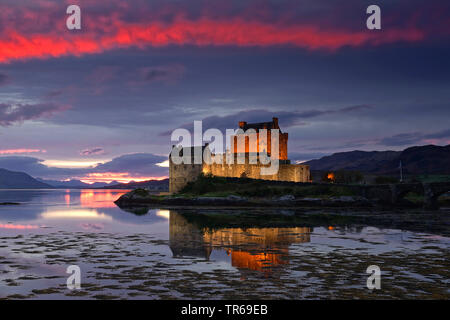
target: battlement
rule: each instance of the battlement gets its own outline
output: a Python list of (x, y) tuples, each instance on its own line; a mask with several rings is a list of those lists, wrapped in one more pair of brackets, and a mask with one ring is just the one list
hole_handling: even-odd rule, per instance
[[(244, 121), (240, 121), (238, 124), (240, 129), (241, 129), (245, 132), (231, 136), (232, 150), (233, 153), (250, 153), (255, 152), (259, 153), (263, 152), (280, 160), (288, 160), (288, 133), (283, 133), (280, 128), (278, 122), (278, 118), (274, 117), (271, 122), (252, 123), (248, 123)], [(272, 155), (272, 134), (271, 130), (275, 130), (279, 130), (279, 138), (278, 140), (279, 150), (277, 154)], [(261, 133), (260, 130), (267, 130), (267, 137), (261, 137)]]

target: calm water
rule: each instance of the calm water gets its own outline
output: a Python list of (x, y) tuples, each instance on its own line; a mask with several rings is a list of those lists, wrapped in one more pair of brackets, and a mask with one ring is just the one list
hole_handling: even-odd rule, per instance
[[(333, 224), (312, 220), (307, 215), (285, 210), (259, 211), (201, 211), (140, 209), (123, 211), (112, 203), (125, 191), (111, 190), (0, 190), (0, 202), (20, 202), (20, 205), (0, 206), (0, 298), (64, 299), (146, 299), (150, 298), (165, 299), (181, 298), (210, 299), (232, 298), (237, 299), (256, 299), (413, 298), (449, 298), (449, 249), (450, 239), (447, 234), (428, 233), (425, 226), (421, 232), (348, 222)], [(381, 290), (372, 291), (366, 288), (367, 277), (366, 268), (370, 265), (378, 265), (382, 271)], [(78, 265), (81, 269), (81, 290), (69, 290), (66, 285), (68, 265)]]

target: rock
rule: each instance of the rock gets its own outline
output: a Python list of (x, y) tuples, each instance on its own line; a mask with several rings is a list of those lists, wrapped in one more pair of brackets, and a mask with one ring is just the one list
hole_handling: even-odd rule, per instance
[(333, 201), (349, 203), (360, 202), (364, 202), (369, 201), (365, 198), (360, 196), (341, 196), (337, 197), (331, 197), (330, 200)]
[(234, 195), (230, 195), (225, 199), (232, 201), (246, 201), (247, 199), (247, 198)]
[(244, 202), (248, 200), (245, 198), (233, 195), (230, 195), (225, 198), (223, 197), (199, 197), (192, 199), (196, 202), (194, 203), (205, 204), (226, 204), (228, 203), (232, 204), (236, 202)]
[(354, 206), (359, 207), (364, 206), (362, 207), (372, 206), (372, 205), (369, 200), (364, 197), (358, 196), (341, 196), (337, 197), (332, 197), (328, 199), (324, 200), (324, 205), (331, 206), (336, 206), (340, 207), (344, 206)]
[(282, 215), (289, 216), (293, 216), (295, 215), (295, 211), (291, 210), (279, 210), (278, 213)]
[(304, 198), (300, 199), (297, 199), (291, 203), (295, 204), (297, 206), (321, 206), (323, 201), (322, 200), (321, 198)]
[(206, 203), (214, 203), (219, 201), (223, 201), (224, 199), (225, 198), (213, 197), (198, 197), (191, 200), (195, 201), (194, 202), (203, 204)]
[(291, 201), (295, 200), (295, 197), (293, 195), (287, 194), (289, 195), (284, 195), (278, 198), (279, 201)]
[(136, 200), (142, 200), (149, 199), (150, 197), (150, 193), (145, 189), (135, 189), (121, 196), (117, 201), (118, 202), (126, 202)]
[(313, 202), (317, 203), (322, 201), (322, 199), (320, 198), (303, 198), (300, 200), (308, 202)]

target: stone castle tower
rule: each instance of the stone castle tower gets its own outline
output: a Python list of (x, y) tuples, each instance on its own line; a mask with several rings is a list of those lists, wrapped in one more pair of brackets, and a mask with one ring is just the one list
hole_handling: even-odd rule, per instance
[[(282, 133), (280, 128), (278, 124), (278, 118), (274, 117), (271, 122), (266, 122), (250, 124), (244, 121), (239, 121), (239, 128), (246, 132), (245, 143), (244, 145), (239, 145), (238, 140), (238, 134), (232, 138), (234, 147), (233, 153), (249, 153), (253, 151), (258, 153), (262, 152), (266, 152), (270, 156), (272, 156), (271, 135), (271, 129), (279, 129), (279, 150), (278, 155), (272, 155), (280, 160), (288, 161), (287, 143), (288, 145), (288, 133)], [(267, 137), (264, 142), (262, 140), (260, 136), (260, 130), (264, 129), (267, 130)], [(256, 150), (251, 150), (250, 142), (252, 139), (252, 135), (254, 135), (255, 146)], [(248, 130), (254, 130), (255, 133), (251, 134), (247, 134)], [(261, 147), (264, 150), (260, 150)]]

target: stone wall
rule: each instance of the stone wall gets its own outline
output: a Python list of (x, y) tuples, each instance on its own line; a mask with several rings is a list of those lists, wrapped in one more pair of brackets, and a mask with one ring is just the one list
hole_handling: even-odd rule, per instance
[(179, 192), (188, 182), (196, 180), (199, 175), (201, 174), (202, 170), (202, 164), (181, 164), (177, 165), (170, 161), (169, 170), (169, 192), (174, 193)]
[(279, 164), (279, 169), (277, 173), (273, 175), (261, 175), (261, 168), (265, 167), (269, 167), (269, 165), (255, 164), (251, 164), (247, 163), (243, 164), (234, 164), (230, 165), (226, 164), (217, 164), (203, 164), (203, 174), (211, 174), (215, 176), (226, 177), (234, 177), (236, 178), (245, 177), (253, 179), (272, 180), (280, 181), (303, 182), (310, 182), (310, 173), (309, 166), (307, 165)]
[[(249, 154), (243, 154), (241, 159), (238, 154), (210, 155), (209, 149), (202, 148), (202, 152), (206, 150), (203, 160), (203, 164), (174, 164), (171, 157), (169, 157), (169, 193), (176, 193), (180, 191), (190, 182), (196, 180), (201, 173), (222, 177), (239, 178), (244, 177), (254, 179), (295, 182), (311, 182), (310, 170), (308, 165), (304, 165), (290, 164), (290, 160), (280, 160), (278, 172), (272, 175), (261, 175), (261, 169), (265, 167), (269, 168), (271, 164), (264, 165), (259, 162), (255, 163), (250, 163), (252, 159)], [(216, 157), (222, 158), (221, 164), (213, 163), (211, 156), (217, 161)], [(194, 149), (192, 149), (191, 158), (191, 163), (194, 163)], [(227, 163), (232, 160), (232, 164)]]
[(233, 177), (237, 178), (244, 177), (255, 179), (298, 182), (310, 182), (310, 171), (308, 165), (279, 164), (279, 169), (277, 173), (273, 175), (261, 175), (261, 168), (266, 167), (270, 165), (254, 164), (247, 163), (243, 164), (204, 164), (183, 164), (175, 165), (170, 160), (169, 173), (169, 189), (170, 193), (175, 193), (180, 191), (188, 182), (196, 180), (199, 175), (203, 172), (205, 174), (211, 174), (215, 176), (226, 177)]
[[(266, 139), (260, 139), (260, 133), (258, 132), (251, 134), (248, 133), (239, 135), (235, 135), (231, 137), (233, 149), (233, 153), (237, 154), (242, 153), (246, 153), (246, 154), (255, 152), (258, 153), (266, 153), (270, 156), (272, 154), (271, 145), (271, 132), (272, 131), (268, 130)], [(278, 155), (273, 155), (280, 160), (288, 160), (288, 133), (279, 133), (279, 148)]]

